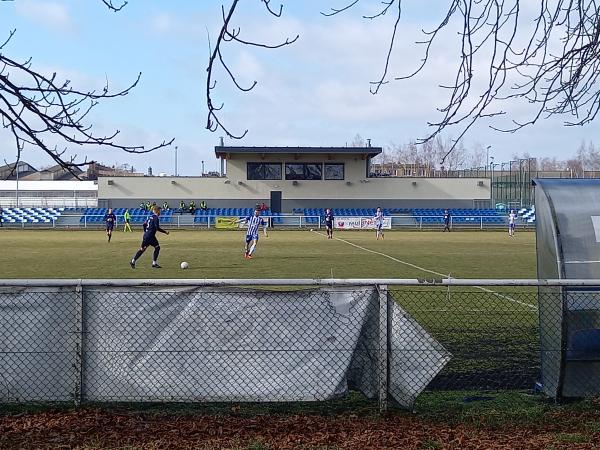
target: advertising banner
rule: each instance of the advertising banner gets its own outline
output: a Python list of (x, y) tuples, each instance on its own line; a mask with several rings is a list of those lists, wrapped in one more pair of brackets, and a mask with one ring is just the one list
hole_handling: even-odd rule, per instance
[[(340, 229), (375, 229), (375, 222), (373, 218), (369, 217), (339, 217), (335, 219), (335, 228)], [(383, 223), (383, 229), (391, 229), (391, 218), (385, 216)]]
[(240, 219), (237, 217), (216, 217), (216, 219), (215, 228), (220, 229), (237, 229), (242, 225), (236, 222)]

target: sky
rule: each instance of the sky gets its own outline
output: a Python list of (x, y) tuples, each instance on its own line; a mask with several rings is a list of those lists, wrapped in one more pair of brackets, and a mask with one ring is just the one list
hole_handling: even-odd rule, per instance
[[(357, 134), (378, 146), (402, 144), (428, 135), (428, 122), (438, 121), (448, 94), (438, 85), (452, 82), (457, 55), (452, 30), (433, 48), (430, 62), (421, 76), (405, 81), (392, 80), (417, 68), (421, 58), (420, 47), (414, 44), (421, 30), (433, 27), (448, 2), (437, 0), (424, 9), (422, 0), (407, 0), (390, 65), (391, 80), (376, 96), (369, 93), (370, 82), (381, 77), (394, 18), (391, 13), (374, 21), (361, 18), (363, 14), (375, 11), (380, 2), (368, 0), (343, 14), (326, 18), (320, 12), (347, 4), (341, 1), (319, 0), (285, 1), (281, 18), (269, 16), (260, 0), (244, 0), (232, 20), (240, 30), (240, 37), (274, 44), (299, 35), (296, 43), (276, 51), (230, 43), (223, 47), (223, 55), (240, 84), (247, 86), (257, 80), (257, 87), (246, 94), (236, 89), (222, 68), (215, 70), (217, 84), (212, 97), (215, 104), (225, 104), (219, 116), (233, 134), (248, 132), (242, 140), (225, 139), (226, 145), (269, 146), (343, 146), (351, 143)], [(142, 72), (140, 83), (129, 95), (101, 102), (86, 119), (98, 134), (109, 134), (119, 129), (118, 143), (150, 146), (175, 138), (173, 146), (147, 154), (135, 155), (112, 149), (87, 147), (67, 148), (67, 154), (111, 165), (128, 164), (143, 172), (174, 174), (176, 152), (178, 174), (193, 176), (208, 171), (219, 170), (213, 151), (224, 131), (207, 131), (206, 78), (210, 41), (213, 45), (221, 25), (221, 5), (229, 6), (230, 1), (204, 0), (132, 0), (118, 13), (109, 11), (100, 0), (16, 0), (0, 3), (0, 30), (6, 37), (11, 29), (17, 32), (1, 53), (17, 61), (31, 60), (32, 67), (45, 74), (54, 74), (82, 90), (101, 89), (107, 81), (112, 90), (124, 89)], [(502, 126), (508, 119), (480, 121), (465, 137), (464, 145), (488, 147), (496, 162), (508, 161), (516, 154), (564, 159), (573, 154), (582, 141), (598, 141), (599, 124), (570, 128), (562, 126), (563, 118), (551, 118), (513, 134), (494, 132), (489, 125)], [(9, 131), (0, 130), (0, 160), (13, 161), (17, 153)], [(39, 168), (54, 164), (51, 159), (32, 147), (26, 147), (22, 159)], [(531, 110), (521, 103), (501, 105), (511, 118), (523, 119)], [(457, 136), (460, 129), (450, 129), (444, 136)]]

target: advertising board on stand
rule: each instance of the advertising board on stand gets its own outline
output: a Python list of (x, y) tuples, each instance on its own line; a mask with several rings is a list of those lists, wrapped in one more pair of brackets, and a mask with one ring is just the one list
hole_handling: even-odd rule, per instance
[[(370, 217), (339, 217), (335, 219), (335, 229), (375, 229), (375, 222), (374, 218)], [(391, 218), (387, 217), (384, 217), (383, 224), (383, 229), (391, 229)]]
[(237, 229), (242, 227), (243, 225), (242, 223), (238, 223), (239, 218), (237, 217), (216, 217), (215, 228), (220, 229)]

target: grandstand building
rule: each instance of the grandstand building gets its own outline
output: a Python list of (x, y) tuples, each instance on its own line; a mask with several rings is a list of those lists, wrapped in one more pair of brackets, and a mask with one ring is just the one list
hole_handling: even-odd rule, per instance
[[(506, 210), (492, 205), (490, 187), (491, 178), (475, 176), (443, 178), (411, 175), (402, 177), (380, 176), (374, 172), (371, 160), (383, 150), (378, 147), (242, 147), (217, 146), (214, 153), (221, 161), (221, 176), (188, 177), (144, 176), (128, 170), (125, 175), (112, 168), (97, 167), (92, 172), (99, 175), (98, 181), (26, 181), (8, 180), (0, 181), (0, 204), (4, 209), (3, 223), (7, 226), (35, 226), (85, 228), (101, 227), (108, 207), (114, 208), (118, 224), (122, 223), (125, 208), (129, 208), (133, 224), (141, 224), (148, 215), (147, 209), (139, 207), (140, 203), (155, 202), (161, 206), (165, 201), (171, 206), (163, 214), (161, 221), (176, 227), (223, 227), (222, 217), (241, 217), (251, 214), (255, 205), (265, 203), (267, 209), (264, 214), (274, 226), (306, 227), (319, 226), (324, 208), (331, 207), (337, 219), (336, 228), (363, 228), (375, 212), (375, 207), (380, 206), (389, 220), (385, 227), (410, 229), (438, 228), (442, 225), (444, 209), (451, 210), (453, 226), (476, 228), (504, 226), (506, 222)], [(535, 209), (519, 208), (518, 213), (522, 225), (535, 224)], [(188, 206), (193, 200), (198, 208), (203, 199), (208, 207), (191, 212)], [(179, 211), (180, 200), (187, 206)], [(27, 167), (23, 166), (23, 172), (34, 172)]]
[(371, 159), (381, 153), (381, 147), (262, 147), (216, 146), (215, 156), (222, 161), (222, 177), (130, 177), (110, 176), (98, 178), (98, 207), (136, 207), (141, 202), (150, 200), (162, 204), (165, 200), (171, 205), (178, 205), (180, 201), (206, 201), (209, 207), (232, 208), (243, 208), (264, 202), (275, 212), (292, 212), (299, 209), (332, 207), (337, 208), (370, 208), (377, 206), (390, 209), (425, 208), (469, 208), (490, 207), (490, 181), (489, 177), (473, 178), (434, 178), (420, 177), (400, 178), (371, 176)]

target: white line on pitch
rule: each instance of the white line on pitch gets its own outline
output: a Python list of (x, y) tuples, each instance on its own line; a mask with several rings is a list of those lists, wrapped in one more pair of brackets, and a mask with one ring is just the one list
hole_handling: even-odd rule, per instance
[[(416, 265), (396, 258), (387, 254), (366, 248), (340, 238), (334, 237), (334, 239), (365, 251), (382, 256), (401, 264), (426, 272), (443, 277), (448, 277), (448, 275), (424, 268)], [(478, 289), (517, 304), (531, 308), (536, 309), (538, 308), (534, 305), (514, 299), (510, 297), (480, 286), (474, 286)], [(322, 236), (327, 236), (320, 232), (314, 231), (313, 232)]]

